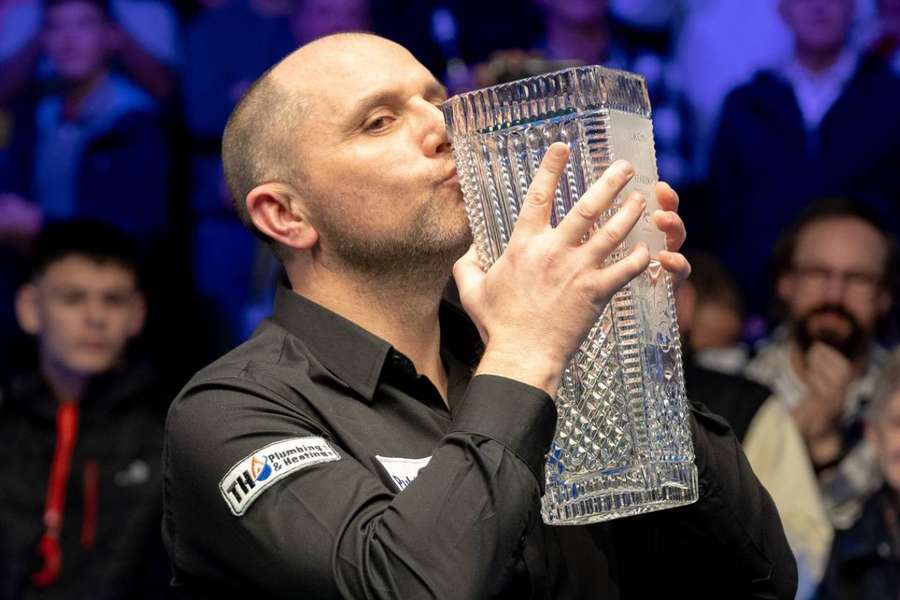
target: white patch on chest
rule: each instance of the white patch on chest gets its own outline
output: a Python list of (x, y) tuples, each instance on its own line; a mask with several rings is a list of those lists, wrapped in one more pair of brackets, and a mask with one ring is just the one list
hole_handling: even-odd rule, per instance
[(393, 457), (387, 457), (376, 455), (376, 458), (387, 472), (398, 491), (403, 491), (417, 476), (420, 470), (430, 462), (431, 456), (417, 459)]

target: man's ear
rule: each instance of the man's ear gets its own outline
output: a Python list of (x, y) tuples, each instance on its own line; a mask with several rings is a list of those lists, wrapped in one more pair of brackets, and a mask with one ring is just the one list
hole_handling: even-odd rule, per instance
[(303, 200), (292, 187), (282, 183), (273, 182), (259, 185), (249, 192), (246, 198), (247, 209), (254, 224), (258, 230), (282, 245), (296, 250), (307, 250), (312, 248), (318, 243), (319, 237), (318, 232), (310, 222)]
[(34, 284), (29, 283), (20, 287), (16, 294), (15, 301), (15, 311), (18, 323), (22, 330), (31, 335), (39, 335), (42, 329), (41, 324), (40, 311), (38, 307), (38, 293)]

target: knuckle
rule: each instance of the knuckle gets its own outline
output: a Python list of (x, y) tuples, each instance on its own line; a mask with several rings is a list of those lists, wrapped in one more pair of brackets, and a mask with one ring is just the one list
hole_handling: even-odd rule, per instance
[(625, 180), (624, 176), (620, 173), (616, 172), (617, 173), (612, 173), (607, 177), (603, 178), (604, 184), (609, 191), (617, 193), (625, 184)]
[(636, 276), (638, 274), (643, 270), (644, 266), (644, 260), (640, 254), (634, 253), (629, 258), (628, 266), (630, 267), (630, 272), (632, 276)]
[(632, 253), (627, 257), (628, 261), (627, 265), (628, 265), (632, 278), (642, 272), (645, 267), (648, 258), (645, 252), (637, 251)]
[(607, 245), (614, 247), (620, 243), (622, 237), (619, 231), (610, 226), (607, 226), (600, 228), (599, 233), (603, 242)]
[(546, 245), (543, 249), (540, 260), (545, 271), (549, 271), (562, 262), (563, 258), (562, 248), (554, 242)]
[(537, 189), (533, 189), (528, 192), (526, 197), (529, 204), (537, 206), (542, 206), (546, 204), (549, 200), (549, 194), (542, 190)]
[(582, 278), (576, 286), (574, 290), (577, 295), (585, 304), (596, 305), (606, 302), (609, 294), (605, 287), (590, 279), (586, 278)]
[(591, 221), (595, 221), (598, 216), (592, 206), (588, 203), (582, 201), (574, 204), (573, 210), (577, 216), (585, 220)]

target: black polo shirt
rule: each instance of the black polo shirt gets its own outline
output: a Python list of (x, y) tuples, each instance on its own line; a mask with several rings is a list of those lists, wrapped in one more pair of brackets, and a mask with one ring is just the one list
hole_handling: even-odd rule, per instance
[[(471, 374), (478, 350), (477, 335), (464, 313), (447, 304), (441, 307), (442, 357), (449, 376), (449, 410), (430, 380), (417, 374), (410, 360), (368, 331), (284, 288), (277, 293), (274, 314), (247, 342), (197, 374), (174, 401), (167, 419), (163, 534), (174, 565), (175, 582), (192, 596), (307, 598), (608, 598), (627, 597), (617, 573), (637, 573), (629, 579), (647, 584), (642, 568), (677, 567), (672, 551), (690, 557), (697, 544), (679, 550), (660, 535), (671, 526), (682, 541), (695, 534), (697, 511), (668, 510), (662, 521), (628, 518), (622, 535), (613, 527), (550, 527), (538, 525), (544, 456), (554, 431), (557, 412), (545, 392), (503, 377)], [(709, 548), (735, 567), (726, 573), (744, 590), (756, 578), (769, 591), (773, 558), (781, 558), (786, 546), (774, 508), (746, 465), (726, 425), (711, 423), (718, 440), (711, 444), (692, 418), (702, 489), (722, 489), (741, 500), (725, 504), (727, 518), (756, 511), (750, 522), (730, 525), (761, 559), (748, 567), (740, 549), (724, 555), (720, 548), (731, 543), (729, 536), (710, 541)], [(709, 486), (708, 480), (736, 463), (739, 479)], [(679, 534), (688, 520), (689, 536)]]
[[(442, 306), (442, 357), (449, 376), (449, 410), (430, 380), (417, 374), (410, 360), (364, 329), (284, 288), (278, 291), (273, 318), (262, 325), (252, 339), (195, 376), (171, 407), (167, 423), (165, 532), (178, 577), (265, 590), (280, 597), (366, 597), (365, 589), (404, 590), (402, 597), (472, 597), (491, 587), (506, 585), (500, 575), (538, 519), (544, 456), (554, 431), (556, 415), (552, 400), (539, 389), (493, 375), (471, 378), (473, 353), (470, 323), (449, 305)], [(271, 456), (275, 452), (305, 449), (289, 456)], [(260, 481), (268, 465), (274, 472)]]

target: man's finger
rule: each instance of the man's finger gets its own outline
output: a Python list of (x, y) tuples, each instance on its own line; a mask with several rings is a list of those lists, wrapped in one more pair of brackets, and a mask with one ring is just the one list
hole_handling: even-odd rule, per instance
[(638, 244), (632, 249), (631, 253), (624, 258), (608, 266), (598, 270), (586, 276), (589, 285), (595, 292), (595, 302), (606, 301), (616, 292), (646, 269), (650, 260), (650, 254), (648, 248), (643, 244)]
[(557, 227), (557, 231), (563, 240), (571, 245), (578, 245), (584, 236), (591, 231), (603, 213), (609, 208), (616, 197), (632, 177), (634, 173), (634, 167), (626, 161), (620, 160), (613, 163), (590, 187), (572, 208)]
[(629, 197), (626, 201), (606, 223), (594, 233), (590, 239), (583, 245), (583, 251), (590, 255), (590, 261), (595, 264), (601, 264), (606, 257), (622, 243), (641, 216), (646, 205), (646, 201), (638, 193)]
[(471, 289), (472, 289), (481, 281), (484, 276), (484, 272), (481, 268), (474, 243), (465, 254), (455, 262), (453, 269), (453, 276), (461, 298), (466, 297)]
[(680, 203), (678, 194), (667, 182), (657, 182), (656, 187), (656, 195), (660, 208), (665, 211), (677, 211)]
[(530, 233), (541, 231), (549, 225), (549, 218), (558, 183), (567, 161), (569, 154), (568, 146), (560, 142), (556, 142), (551, 145), (545, 154), (529, 188), (518, 219), (514, 231)]
[(691, 272), (691, 265), (684, 255), (677, 252), (665, 251), (660, 251), (658, 257), (661, 266), (671, 275), (673, 286), (677, 287), (687, 279)]
[(656, 225), (666, 236), (666, 247), (668, 251), (676, 252), (681, 248), (686, 238), (686, 229), (681, 218), (677, 213), (671, 211), (655, 210), (652, 216), (653, 220)]

